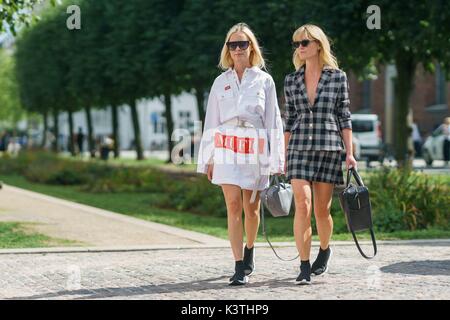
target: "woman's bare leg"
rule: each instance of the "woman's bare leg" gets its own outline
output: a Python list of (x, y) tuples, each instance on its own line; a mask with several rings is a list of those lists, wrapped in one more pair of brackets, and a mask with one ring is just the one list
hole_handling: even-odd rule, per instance
[(317, 182), (313, 182), (314, 206), (314, 212), (316, 220), (317, 229), (320, 241), (320, 247), (324, 250), (328, 248), (331, 238), (333, 230), (333, 221), (331, 216), (330, 211), (332, 200), (332, 196), (334, 185), (329, 183)]
[(250, 190), (243, 190), (243, 205), (245, 217), (244, 225), (245, 225), (246, 240), (247, 248), (251, 249), (253, 247), (256, 240), (260, 222), (260, 191), (258, 191), (254, 202), (250, 203), (251, 194), (254, 191)]
[(303, 261), (309, 260), (311, 247), (311, 240), (312, 234), (311, 221), (312, 199), (312, 190), (310, 182), (302, 179), (292, 179), (291, 182), (294, 194), (295, 208), (294, 227), (294, 235), (300, 258)]
[(239, 261), (243, 259), (243, 234), (242, 215), (243, 203), (242, 205), (241, 189), (239, 186), (228, 184), (221, 185), (225, 200), (227, 209), (228, 232), (229, 239), (232, 249), (233, 254), (235, 261)]

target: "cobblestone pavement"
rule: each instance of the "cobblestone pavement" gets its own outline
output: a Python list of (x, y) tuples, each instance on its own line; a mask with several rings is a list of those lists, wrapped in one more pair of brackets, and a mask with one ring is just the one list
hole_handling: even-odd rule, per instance
[[(361, 257), (352, 243), (335, 245), (329, 274), (314, 278), (312, 286), (298, 286), (293, 283), (298, 273), (298, 262), (284, 262), (277, 260), (269, 248), (261, 246), (256, 248), (257, 266), (246, 287), (231, 287), (227, 285), (228, 278), (235, 267), (229, 247), (218, 248), (162, 249), (136, 251), (114, 252), (48, 253), (16, 253), (0, 254), (0, 298), (5, 299), (159, 299), (296, 299), (300, 300), (311, 299), (450, 299), (450, 241), (385, 243), (380, 244), (378, 256), (372, 260), (366, 260)], [(296, 255), (295, 246), (279, 248), (279, 253), (287, 257)], [(312, 259), (317, 255), (318, 246), (313, 246)]]

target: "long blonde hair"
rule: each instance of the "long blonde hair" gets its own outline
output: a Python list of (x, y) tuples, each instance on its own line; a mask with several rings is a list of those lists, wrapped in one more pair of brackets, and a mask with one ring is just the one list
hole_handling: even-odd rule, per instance
[(219, 67), (224, 70), (234, 66), (234, 63), (232, 59), (228, 48), (226, 44), (229, 40), (232, 34), (239, 32), (243, 32), (248, 38), (251, 42), (251, 46), (252, 50), (249, 58), (251, 66), (256, 66), (262, 69), (266, 68), (265, 67), (265, 62), (263, 56), (257, 40), (254, 34), (246, 23), (238, 23), (232, 27), (228, 32), (222, 49), (220, 58)]
[[(327, 65), (334, 69), (338, 69), (338, 65), (336, 57), (333, 54), (330, 47), (330, 43), (327, 37), (321, 28), (315, 25), (309, 24), (305, 24), (297, 29), (294, 33), (292, 37), (293, 41), (297, 41), (301, 40), (301, 36), (305, 34), (308, 39), (317, 40), (320, 44), (320, 51), (319, 56), (320, 62), (322, 66)], [(305, 60), (300, 59), (300, 58), (296, 51), (294, 51), (293, 58), (293, 63), (297, 71), (305, 64)]]

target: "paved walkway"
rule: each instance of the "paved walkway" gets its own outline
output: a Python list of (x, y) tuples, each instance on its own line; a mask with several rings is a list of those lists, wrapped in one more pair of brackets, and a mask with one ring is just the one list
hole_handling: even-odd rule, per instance
[(84, 246), (134, 246), (212, 244), (223, 244), (227, 241), (199, 233), (184, 230), (127, 216), (96, 208), (48, 196), (7, 185), (5, 184), (0, 192), (0, 221), (9, 221), (32, 222), (34, 230), (52, 237), (73, 240)]
[[(352, 242), (333, 242), (334, 255), (329, 274), (314, 279), (311, 286), (295, 286), (294, 281), (298, 273), (298, 262), (280, 262), (265, 244), (256, 244), (257, 268), (248, 285), (244, 287), (228, 287), (227, 280), (235, 268), (228, 242), (220, 239), (145, 221), (11, 187), (6, 185), (0, 192), (0, 220), (28, 221), (41, 222), (42, 232), (53, 236), (88, 242), (83, 247), (0, 250), (0, 299), (238, 299), (421, 299), (450, 299), (450, 240), (379, 242), (379, 253), (375, 259), (367, 261), (361, 257)], [(296, 256), (294, 243), (279, 244), (279, 253), (286, 257)], [(317, 255), (318, 243), (314, 242), (312, 256)]]

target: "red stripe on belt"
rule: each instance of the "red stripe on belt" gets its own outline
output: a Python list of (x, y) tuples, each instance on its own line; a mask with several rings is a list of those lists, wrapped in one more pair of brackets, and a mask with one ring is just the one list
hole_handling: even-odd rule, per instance
[[(214, 141), (216, 148), (223, 148), (231, 150), (236, 153), (251, 154), (255, 153), (253, 146), (254, 144), (255, 138), (245, 137), (229, 136), (220, 134), (216, 132)], [(264, 138), (258, 138), (258, 146), (259, 152), (261, 155), (264, 151)]]

